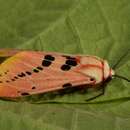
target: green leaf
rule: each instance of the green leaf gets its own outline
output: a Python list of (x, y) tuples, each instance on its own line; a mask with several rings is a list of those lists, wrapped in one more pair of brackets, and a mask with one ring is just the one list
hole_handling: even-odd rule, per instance
[[(54, 51), (67, 53), (96, 55), (107, 60), (111, 66), (115, 65), (122, 55), (130, 49), (130, 29), (130, 15), (129, 17), (130, 7), (129, 0), (125, 0), (121, 1), (117, 0), (108, 0), (110, 1), (102, 0), (94, 0), (96, 1), (88, 0), (38, 0), (18, 0), (20, 1), (12, 0), (0, 0), (0, 48), (16, 48), (46, 51)], [(40, 130), (84, 130), (88, 129), (97, 130), (108, 130), (112, 129), (119, 130), (129, 130), (130, 128), (129, 121), (130, 123), (130, 84), (127, 82), (117, 78), (115, 78), (109, 83), (108, 83), (105, 95), (85, 104), (57, 104), (51, 103), (43, 104), (32, 104), (27, 101), (21, 102), (23, 101), (18, 102), (0, 101), (0, 129), (5, 130), (31, 130), (35, 129)], [(130, 78), (130, 52), (125, 56), (115, 70), (116, 73)], [(64, 102), (68, 101), (81, 102), (88, 95), (75, 94), (73, 95), (60, 97), (56, 100)]]

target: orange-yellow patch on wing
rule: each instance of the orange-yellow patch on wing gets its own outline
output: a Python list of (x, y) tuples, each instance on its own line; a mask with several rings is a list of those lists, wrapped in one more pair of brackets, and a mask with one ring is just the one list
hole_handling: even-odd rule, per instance
[(0, 57), (9, 57), (14, 55), (19, 52), (21, 51), (16, 49), (15, 50), (9, 49), (0, 49)]

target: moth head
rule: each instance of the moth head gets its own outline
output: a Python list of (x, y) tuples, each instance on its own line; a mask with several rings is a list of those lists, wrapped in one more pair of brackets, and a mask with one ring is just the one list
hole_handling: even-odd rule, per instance
[(105, 60), (103, 60), (97, 57), (91, 56), (84, 56), (86, 57), (82, 57), (81, 60), (81, 66), (80, 71), (87, 76), (89, 76), (94, 79), (95, 83), (94, 81), (94, 84), (98, 84), (108, 79), (108, 78), (112, 78), (112, 77), (114, 74), (114, 72), (110, 67), (107, 61)]

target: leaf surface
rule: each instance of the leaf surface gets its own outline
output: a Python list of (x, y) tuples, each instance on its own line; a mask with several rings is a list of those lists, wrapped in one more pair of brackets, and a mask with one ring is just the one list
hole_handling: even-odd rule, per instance
[[(129, 17), (130, 7), (129, 0), (125, 0), (121, 1), (117, 0), (111, 0), (107, 1), (103, 0), (62, 0), (18, 0), (20, 1), (12, 0), (0, 0), (0, 48), (15, 48), (46, 51), (53, 51), (76, 54), (87, 54), (96, 55), (107, 60), (112, 67), (129, 48), (130, 50), (130, 29), (130, 15)], [(54, 104), (50, 103), (44, 104), (32, 104), (28, 102), (16, 102), (0, 101), (0, 129), (5, 130), (27, 130), (31, 130), (35, 129), (40, 130), (84, 130), (88, 129), (97, 130), (108, 130), (112, 129), (117, 130), (129, 130), (130, 128), (129, 121), (130, 123), (130, 84), (125, 81), (115, 78), (109, 83), (108, 83), (105, 95), (94, 100), (90, 103), (82, 104)], [(117, 74), (121, 74), (130, 78), (130, 54), (128, 53), (117, 67), (115, 71)], [(82, 102), (85, 95), (75, 94), (77, 95), (64, 96), (56, 100), (60, 101), (67, 101)], [(33, 100), (35, 100), (34, 96)]]

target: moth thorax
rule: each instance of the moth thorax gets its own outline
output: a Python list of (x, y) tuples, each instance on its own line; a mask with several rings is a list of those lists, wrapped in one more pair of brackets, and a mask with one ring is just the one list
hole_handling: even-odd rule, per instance
[(102, 60), (100, 58), (92, 56), (85, 56), (87, 57), (82, 57), (81, 62), (82, 66), (80, 71), (86, 75), (87, 76), (89, 76), (95, 79), (96, 80), (95, 84), (97, 84), (101, 82), (102, 82), (103, 78), (103, 71)]
[(93, 65), (102, 66), (102, 63), (100, 58), (95, 56), (86, 56), (81, 58), (81, 63), (82, 65), (86, 65), (90, 64)]

